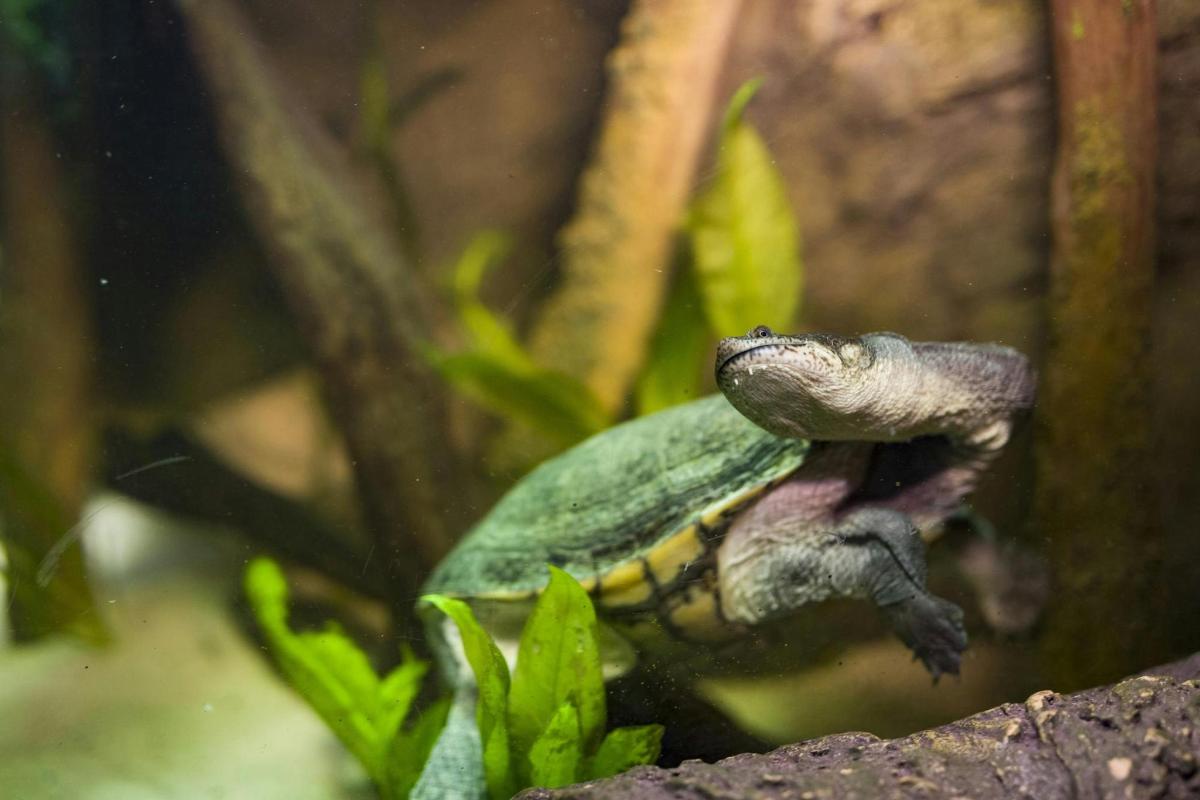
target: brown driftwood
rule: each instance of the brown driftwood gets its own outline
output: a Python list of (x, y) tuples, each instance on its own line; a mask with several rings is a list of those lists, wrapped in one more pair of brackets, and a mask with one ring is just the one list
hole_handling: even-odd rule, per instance
[(0, 513), (7, 554), (8, 608), (14, 634), (21, 639), (66, 630), (91, 640), (104, 638), (103, 627), (93, 608), (79, 548), (67, 547), (90, 483), (95, 442), (94, 381), (94, 344), (70, 202), (69, 173), (57, 151), (51, 115), (42, 108), (36, 80), (0, 53), (6, 75), (0, 141), (3, 182), (3, 263), (0, 267), (0, 474)]
[(609, 87), (602, 128), (591, 163), (582, 178), (577, 211), (561, 234), (562, 282), (534, 323), (530, 345), (539, 363), (581, 378), (610, 413), (620, 410), (645, 355), (669, 277), (674, 241), (682, 221), (702, 146), (708, 135), (720, 75), (741, 0), (638, 0), (623, 25), (621, 43), (608, 60)]
[(845, 733), (785, 746), (765, 755), (743, 754), (711, 764), (691, 760), (671, 770), (645, 766), (611, 779), (554, 790), (533, 790), (522, 795), (525, 800), (638, 798), (642, 800), (740, 798), (807, 800), (913, 798), (1032, 799), (1079, 798), (1194, 798), (1200, 795), (1200, 655), (1155, 669), (1113, 685), (1066, 696), (1043, 690), (1021, 703), (1009, 703), (942, 727), (886, 742), (866, 733)]
[(193, 50), (212, 96), (227, 156), (251, 218), (271, 257), (270, 263), (306, 336), (351, 454), (368, 524), (376, 537), (399, 602), (450, 546), (447, 504), (438, 491), (454, 474), (445, 437), (444, 411), (438, 382), (417, 352), (429, 338), (431, 306), (383, 221), (368, 210), (372, 207), (348, 181), (350, 168), (338, 146), (302, 111), (292, 106), (249, 31), (253, 29), (231, 3), (181, 1)]
[(1156, 4), (1151, 0), (1117, 3), (1104, 0), (1056, 0), (1051, 6), (1059, 126), (1056, 161), (1052, 181), (1052, 252), (1048, 305), (1048, 344), (1040, 393), (1036, 525), (1049, 542), (1060, 585), (1046, 627), (1046, 677), (1071, 689), (1116, 678), (1145, 658), (1162, 657), (1172, 621), (1159, 600), (1163, 537), (1145, 473), (1150, 464), (1151, 378), (1149, 351), (1153, 315), (1157, 59)]
[[(107, 431), (103, 444), (102, 478), (109, 488), (148, 505), (195, 520), (235, 527), (248, 539), (262, 545), (270, 551), (373, 598), (388, 600), (387, 573), (367, 548), (359, 545), (360, 536), (349, 535), (311, 509), (260, 485), (228, 465), (196, 439), (184, 433), (168, 429), (145, 441), (118, 430)], [(179, 469), (165, 462), (179, 459)], [(144, 468), (161, 463), (170, 468)]]

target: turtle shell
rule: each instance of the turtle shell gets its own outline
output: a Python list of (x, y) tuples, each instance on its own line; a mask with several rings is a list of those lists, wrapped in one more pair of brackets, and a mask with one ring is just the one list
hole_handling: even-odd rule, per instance
[(425, 587), (427, 591), (475, 599), (514, 600), (535, 595), (549, 580), (545, 564), (554, 564), (580, 580), (606, 607), (635, 605), (647, 599), (651, 582), (664, 586), (712, 549), (713, 540), (723, 532), (722, 521), (766, 489), (794, 472), (803, 462), (810, 443), (773, 436), (743, 417), (719, 394), (614, 426), (539, 466), (517, 483), (436, 568)]

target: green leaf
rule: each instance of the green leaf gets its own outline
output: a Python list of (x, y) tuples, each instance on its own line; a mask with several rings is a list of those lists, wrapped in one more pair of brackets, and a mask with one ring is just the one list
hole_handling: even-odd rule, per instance
[(460, 322), (469, 339), (472, 351), (478, 354), (490, 356), (492, 360), (510, 367), (514, 372), (529, 372), (535, 368), (534, 363), (515, 338), (509, 326), (487, 308), (477, 295), (489, 268), (503, 260), (511, 249), (511, 240), (505, 233), (492, 230), (478, 232), (471, 240), (454, 267), (454, 296)]
[(373, 41), (363, 59), (359, 74), (359, 96), (357, 105), (359, 110), (359, 125), (362, 136), (368, 149), (373, 152), (380, 152), (390, 146), (390, 138), (393, 131), (390, 118), (391, 90), (389, 84), (386, 60), (377, 41)]
[(589, 780), (610, 777), (638, 765), (652, 764), (658, 759), (661, 749), (661, 741), (664, 730), (662, 725), (646, 725), (646, 726), (618, 728), (608, 733), (595, 754), (590, 760), (583, 778)]
[(582, 745), (589, 750), (599, 743), (605, 727), (605, 696), (598, 643), (597, 621), (591, 599), (575, 579), (560, 569), (549, 567), (550, 579), (524, 628), (519, 647), (509, 706), (510, 729), (517, 752), (525, 751), (549, 724), (564, 702), (577, 708)]
[(507, 665), (501, 653), (484, 629), (480, 626), (466, 602), (439, 595), (427, 595), (422, 600), (435, 606), (454, 621), (459, 631), (467, 659), (471, 666), (478, 688), (477, 720), (484, 753), (485, 776), (490, 797), (509, 797), (514, 792), (512, 764), (507, 719), (509, 680)]
[(448, 703), (432, 706), (408, 732), (401, 728), (429, 665), (404, 652), (401, 663), (381, 682), (363, 652), (332, 623), (325, 631), (295, 634), (288, 626), (288, 589), (281, 569), (269, 559), (261, 558), (252, 561), (245, 574), (244, 584), (253, 611), (284, 676), (362, 764), (386, 800), (406, 799), (421, 770), (446, 719)]
[(380, 785), (384, 779), (381, 740), (372, 716), (377, 707), (371, 688), (378, 689), (378, 680), (362, 652), (351, 641), (335, 630), (294, 635), (287, 625), (288, 588), (279, 567), (269, 559), (259, 558), (251, 563), (245, 575), (245, 589), (253, 611), (286, 678), (344, 744), (359, 760), (375, 782)]
[(441, 731), (445, 726), (451, 703), (449, 698), (443, 698), (425, 710), (410, 729), (397, 731), (390, 741), (386, 759), (386, 781), (381, 790), (385, 800), (402, 800), (408, 796), (415, 785)]
[(542, 732), (533, 743), (529, 752), (530, 786), (555, 788), (575, 783), (579, 778), (579, 769), (582, 757), (582, 746), (579, 714), (572, 702), (564, 702), (557, 709)]
[(336, 674), (357, 710), (369, 717), (374, 725), (379, 714), (380, 681), (365, 653), (351, 640), (342, 631), (335, 623), (329, 622), (325, 630), (318, 632), (305, 632), (296, 634), (296, 639)]
[(379, 717), (377, 724), (382, 741), (391, 742), (407, 715), (412, 703), (420, 689), (422, 681), (428, 669), (428, 664), (406, 653), (400, 665), (393, 670), (379, 685), (378, 692)]
[(498, 357), (482, 353), (442, 354), (427, 350), (427, 357), (438, 372), (460, 391), (484, 407), (503, 416), (523, 422), (552, 438), (558, 445), (569, 446), (605, 428), (608, 423), (607, 415), (591, 392), (579, 382), (561, 373), (534, 367), (520, 368)]
[(696, 399), (700, 393), (700, 379), (709, 351), (709, 331), (694, 275), (689, 269), (679, 269), (651, 344), (646, 365), (637, 383), (635, 397), (639, 414), (647, 414), (681, 403)]
[(718, 336), (740, 335), (760, 324), (789, 330), (796, 316), (802, 285), (802, 269), (798, 254), (798, 230), (785, 185), (764, 142), (752, 126), (743, 120), (743, 111), (760, 84), (756, 80), (741, 86), (731, 102), (720, 134), (716, 179), (693, 203), (687, 226), (694, 256), (694, 266), (709, 323)]
[(428, 346), (422, 353), (435, 369), (461, 392), (488, 410), (532, 427), (560, 446), (570, 446), (609, 425), (609, 415), (586, 386), (568, 375), (539, 367), (520, 344), (505, 321), (491, 312), (479, 298), (479, 289), (490, 267), (504, 258), (511, 247), (510, 239), (502, 232), (485, 230), (474, 236), (454, 267), (454, 298), (460, 324), (470, 342), (467, 351), (451, 355)]

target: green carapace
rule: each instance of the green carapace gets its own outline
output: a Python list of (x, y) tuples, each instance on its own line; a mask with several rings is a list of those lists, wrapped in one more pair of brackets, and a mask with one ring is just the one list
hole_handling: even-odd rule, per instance
[(801, 467), (810, 446), (808, 440), (781, 438), (764, 431), (737, 411), (719, 394), (620, 425), (541, 465), (516, 485), (470, 533), (432, 575), (425, 589), (432, 592), (484, 601), (520, 600), (531, 597), (546, 583), (546, 563), (561, 567), (590, 589), (601, 613), (616, 618), (651, 615), (675, 633), (704, 637), (722, 623), (715, 579), (716, 546), (737, 511)]

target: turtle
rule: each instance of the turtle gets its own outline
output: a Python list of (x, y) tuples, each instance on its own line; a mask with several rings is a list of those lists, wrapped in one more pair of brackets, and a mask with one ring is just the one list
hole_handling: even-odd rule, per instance
[[(780, 335), (761, 325), (744, 336), (721, 339), (716, 354), (717, 394), (613, 426), (537, 467), (511, 489), (431, 573), (424, 591), (467, 599), (501, 644), (515, 641), (524, 617), (548, 579), (547, 563), (567, 571), (591, 593), (600, 619), (619, 635), (604, 648), (611, 664), (619, 664), (666, 641), (677, 647), (707, 649), (831, 597), (868, 598), (931, 674), (957, 673), (966, 638), (961, 609), (926, 589), (925, 544), (961, 506), (983, 471), (1008, 442), (1014, 425), (1033, 403), (1037, 379), (1025, 355), (1007, 346), (958, 342), (912, 342), (893, 332), (847, 337), (825, 334)], [(473, 725), (473, 692), (452, 625), (434, 619), (430, 634), (444, 671), (457, 689), (459, 723)], [(453, 717), (426, 770), (470, 770), (462, 742), (444, 744), (455, 725)], [(451, 789), (432, 780), (416, 796), (443, 796)]]

